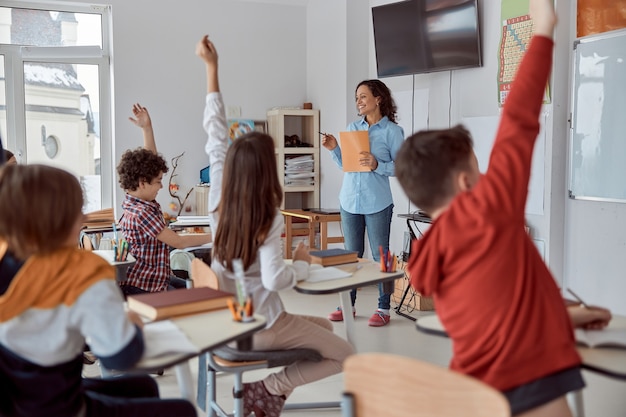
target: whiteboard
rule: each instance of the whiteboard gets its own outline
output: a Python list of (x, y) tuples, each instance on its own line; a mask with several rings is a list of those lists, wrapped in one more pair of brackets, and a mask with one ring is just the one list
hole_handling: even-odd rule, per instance
[(623, 202), (626, 202), (626, 29), (580, 39), (574, 43), (573, 64), (572, 118), (570, 127), (569, 190), (569, 198)]

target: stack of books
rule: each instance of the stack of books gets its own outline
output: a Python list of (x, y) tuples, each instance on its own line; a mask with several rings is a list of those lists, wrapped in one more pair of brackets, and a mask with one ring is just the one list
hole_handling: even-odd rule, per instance
[(313, 155), (298, 155), (300, 156), (287, 157), (285, 160), (285, 186), (309, 186), (314, 185), (315, 181), (314, 165)]
[(310, 251), (309, 253), (311, 257), (311, 262), (315, 264), (320, 264), (325, 267), (335, 265), (358, 262), (357, 251), (350, 251), (343, 249), (326, 249), (328, 250)]
[(83, 228), (105, 228), (110, 227), (116, 222), (114, 214), (113, 208), (104, 209), (88, 213), (85, 215), (85, 219), (83, 223)]

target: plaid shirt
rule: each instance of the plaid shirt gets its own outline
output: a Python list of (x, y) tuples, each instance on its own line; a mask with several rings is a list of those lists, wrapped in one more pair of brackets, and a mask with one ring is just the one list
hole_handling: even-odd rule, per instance
[(146, 291), (153, 292), (165, 291), (168, 286), (171, 272), (170, 265), (169, 249), (168, 245), (158, 240), (157, 236), (166, 226), (161, 207), (156, 201), (146, 201), (127, 194), (122, 205), (124, 213), (120, 221), (120, 226), (124, 237), (130, 245), (130, 253), (136, 258), (136, 263), (128, 269), (127, 278), (122, 284), (134, 286)]

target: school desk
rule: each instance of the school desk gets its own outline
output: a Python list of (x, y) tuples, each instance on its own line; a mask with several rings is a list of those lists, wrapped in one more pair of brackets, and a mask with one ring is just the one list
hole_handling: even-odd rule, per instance
[[(328, 222), (340, 222), (341, 218), (340, 214), (324, 214), (298, 209), (284, 209), (280, 211), (285, 216), (285, 259), (292, 259), (292, 248), (293, 236), (297, 233), (304, 236), (308, 235), (309, 239), (309, 247), (314, 248), (316, 228), (319, 223), (320, 237), (320, 250), (324, 250), (328, 248), (329, 243), (343, 243), (345, 239), (341, 236), (328, 237)], [(305, 219), (307, 227), (304, 229), (294, 229), (293, 224), (294, 218)]]
[(142, 358), (130, 372), (148, 373), (174, 366), (182, 397), (187, 399), (195, 404), (195, 397), (194, 384), (189, 365), (188, 360), (206, 352), (234, 341), (241, 343), (247, 342), (254, 333), (264, 328), (266, 324), (265, 317), (258, 315), (254, 315), (255, 321), (245, 323), (234, 321), (229, 309), (224, 309), (173, 318), (172, 322), (186, 335), (198, 351), (191, 353), (173, 353), (153, 358)]
[[(626, 349), (620, 348), (601, 347), (591, 348), (579, 345), (576, 347), (582, 359), (582, 368), (594, 372), (626, 382)], [(430, 334), (448, 337), (437, 315), (433, 314), (425, 317), (420, 317), (416, 322), (416, 328), (420, 331)], [(574, 393), (572, 397), (572, 409), (574, 417), (584, 417), (584, 412), (582, 390)], [(614, 316), (609, 324), (608, 328), (622, 329), (626, 330), (626, 317), (622, 316)]]
[[(392, 282), (403, 276), (403, 271), (399, 270), (387, 273), (380, 271), (380, 264), (376, 262), (361, 260), (360, 262), (333, 266), (339, 269), (352, 272), (351, 276), (344, 278), (315, 282), (300, 281), (296, 284), (295, 290), (301, 293), (316, 295), (339, 293), (341, 307), (344, 312), (351, 312), (352, 310), (350, 295), (350, 291), (357, 288), (381, 283)], [(354, 326), (354, 319), (352, 314), (344, 314), (344, 319), (346, 335), (347, 340), (355, 347)]]

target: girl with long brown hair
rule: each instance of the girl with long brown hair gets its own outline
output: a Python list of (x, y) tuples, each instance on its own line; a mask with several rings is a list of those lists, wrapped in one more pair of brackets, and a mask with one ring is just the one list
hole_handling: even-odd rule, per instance
[(244, 384), (244, 413), (247, 417), (254, 411), (256, 416), (278, 417), (286, 399), (295, 387), (341, 372), (344, 359), (353, 352), (352, 345), (333, 333), (332, 323), (324, 318), (289, 314), (285, 310), (277, 291), (292, 288), (297, 282), (307, 278), (310, 260), (308, 248), (301, 243), (295, 250), (292, 264), (285, 263), (282, 253), (281, 236), (285, 221), (279, 210), (282, 194), (277, 173), (273, 139), (264, 133), (252, 132), (237, 139), (228, 148), (228, 133), (223, 102), (218, 83), (218, 56), (213, 44), (206, 35), (197, 43), (196, 54), (206, 63), (207, 91), (203, 125), (209, 137), (205, 149), (209, 156), (211, 184), (209, 207), (214, 238), (212, 266), (219, 278), (222, 289), (236, 292), (236, 277), (233, 266), (233, 260), (241, 259), (244, 271), (243, 286), (246, 293), (251, 295), (256, 312), (267, 319), (267, 327), (253, 337), (253, 349), (266, 350), (275, 349), (308, 348), (317, 350), (323, 358), (320, 362), (300, 361), (253, 383)]

